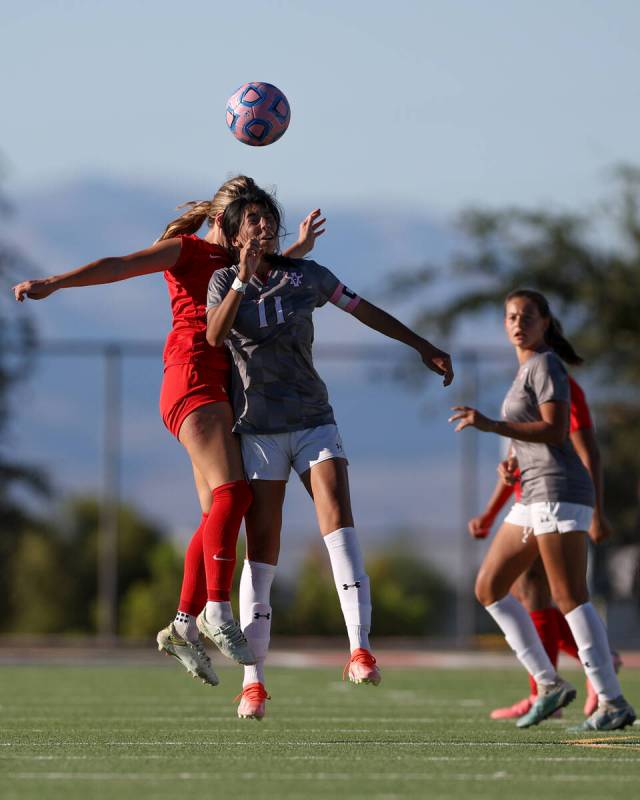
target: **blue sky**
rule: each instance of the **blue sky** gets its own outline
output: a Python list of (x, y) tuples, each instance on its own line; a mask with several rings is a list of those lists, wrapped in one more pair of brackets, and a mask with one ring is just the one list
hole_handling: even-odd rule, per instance
[[(190, 183), (204, 194), (229, 173), (244, 171), (269, 184), (277, 184), (281, 195), (295, 203), (410, 208), (448, 213), (470, 202), (585, 205), (595, 197), (606, 167), (621, 160), (640, 162), (639, 4), (633, 0), (489, 0), (397, 0), (393, 2), (278, 0), (236, 3), (154, 0), (32, 0), (21, 3), (3, 1), (0, 71), (12, 78), (3, 84), (1, 149), (8, 173), (7, 189), (99, 172), (135, 179)], [(227, 96), (245, 80), (267, 80), (286, 91), (292, 106), (292, 125), (283, 139), (272, 147), (252, 149), (237, 143), (225, 129), (224, 110)]]

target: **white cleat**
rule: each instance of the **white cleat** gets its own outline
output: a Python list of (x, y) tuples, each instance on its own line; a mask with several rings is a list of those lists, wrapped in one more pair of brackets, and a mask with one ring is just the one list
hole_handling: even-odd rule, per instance
[(206, 684), (213, 686), (219, 685), (219, 679), (212, 666), (211, 661), (205, 649), (200, 641), (194, 643), (182, 638), (176, 631), (173, 622), (168, 627), (160, 631), (157, 636), (158, 650), (177, 659), (194, 678), (199, 678)]
[(214, 626), (207, 622), (204, 611), (197, 616), (196, 623), (200, 633), (216, 645), (222, 654), (242, 665), (256, 665), (256, 659), (238, 622), (234, 621), (228, 622), (220, 626)]

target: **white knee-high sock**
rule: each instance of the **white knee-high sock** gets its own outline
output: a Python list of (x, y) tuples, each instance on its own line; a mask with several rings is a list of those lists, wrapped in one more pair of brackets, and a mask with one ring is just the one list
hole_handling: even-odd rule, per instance
[(246, 638), (256, 657), (257, 661), (256, 665), (245, 666), (244, 671), (243, 686), (258, 682), (265, 684), (264, 663), (269, 649), (272, 611), (270, 600), (271, 587), (276, 571), (276, 566), (259, 562), (245, 560), (241, 576), (239, 592), (240, 618), (240, 623)]
[(503, 632), (506, 640), (518, 659), (538, 684), (543, 685), (549, 685), (554, 683), (559, 679), (556, 671), (546, 652), (529, 614), (517, 599), (508, 593), (506, 597), (485, 607)]
[(575, 608), (564, 616), (578, 646), (578, 654), (586, 674), (601, 700), (612, 700), (623, 694), (613, 666), (607, 633), (604, 625), (599, 615), (591, 603), (587, 602)]
[(369, 579), (366, 573), (362, 554), (355, 529), (350, 527), (339, 529), (323, 537), (324, 541), (329, 553), (334, 579), (347, 629), (351, 651), (361, 648), (370, 649), (368, 637), (371, 627), (371, 603)]

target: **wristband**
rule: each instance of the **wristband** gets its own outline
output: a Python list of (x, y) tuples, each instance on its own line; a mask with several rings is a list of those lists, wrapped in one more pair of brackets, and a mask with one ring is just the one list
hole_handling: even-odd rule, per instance
[(236, 276), (230, 288), (241, 294), (245, 294), (249, 282), (243, 282)]

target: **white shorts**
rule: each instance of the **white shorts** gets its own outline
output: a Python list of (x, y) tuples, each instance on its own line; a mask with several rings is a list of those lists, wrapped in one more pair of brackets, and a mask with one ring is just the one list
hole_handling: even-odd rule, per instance
[(273, 434), (241, 434), (241, 447), (245, 473), (248, 480), (288, 480), (292, 466), (299, 476), (321, 461), (337, 458), (347, 459), (336, 424), (327, 424), (320, 426), (287, 433)]
[(538, 535), (556, 532), (563, 533), (574, 531), (589, 531), (593, 514), (593, 508), (579, 504), (560, 502), (537, 502), (527, 505), (519, 503), (514, 504), (503, 521), (523, 528), (527, 531)]

